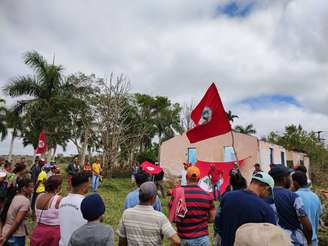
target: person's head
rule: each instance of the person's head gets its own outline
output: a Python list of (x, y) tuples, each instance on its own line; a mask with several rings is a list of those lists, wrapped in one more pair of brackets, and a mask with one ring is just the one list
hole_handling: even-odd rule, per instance
[(78, 158), (76, 157), (74, 157), (73, 162), (74, 164), (78, 164)]
[(82, 200), (81, 207), (81, 211), (84, 219), (86, 219), (88, 221), (94, 221), (98, 220), (101, 221), (102, 219), (102, 217), (105, 212), (105, 205), (101, 197), (98, 193), (94, 193), (92, 194), (87, 196)]
[(100, 163), (100, 158), (98, 156), (96, 159), (97, 164), (98, 163)]
[(17, 193), (23, 194), (28, 197), (33, 193), (33, 183), (31, 179), (25, 177), (17, 179)]
[(189, 166), (189, 164), (185, 162), (183, 164), (185, 170), (187, 170)]
[(187, 176), (186, 174), (187, 180), (187, 182), (190, 183), (197, 183), (199, 181), (200, 177), (200, 171), (198, 167), (194, 166), (190, 166), (189, 168), (188, 166), (187, 172)]
[(63, 178), (59, 175), (53, 175), (46, 180), (45, 185), (46, 192), (55, 193), (59, 193), (60, 189), (61, 191), (61, 187), (63, 180)]
[(25, 157), (21, 157), (20, 163), (21, 162), (23, 164), (25, 164), (26, 160)]
[(37, 156), (35, 158), (35, 163), (38, 164), (40, 160), (40, 158), (41, 157)]
[(12, 172), (12, 166), (11, 162), (6, 161), (4, 167), (4, 168), (6, 171), (7, 172)]
[(85, 173), (78, 173), (74, 175), (73, 174), (71, 181), (72, 189), (73, 193), (80, 194), (84, 195), (88, 193), (89, 185), (89, 176)]
[(285, 187), (283, 188), (289, 189), (291, 184), (290, 171), (288, 168), (283, 165), (279, 164), (281, 165), (274, 165), (269, 172), (269, 174), (274, 180), (276, 186)]
[(216, 171), (216, 165), (215, 164), (211, 164), (210, 168), (214, 171), (215, 169)]
[(51, 165), (49, 164), (45, 164), (42, 168), (44, 171), (48, 173), (51, 169)]
[(238, 169), (232, 169), (230, 172), (230, 184), (232, 188), (232, 190), (236, 190), (243, 189), (247, 188), (247, 182), (245, 178), (242, 175)]
[(152, 205), (155, 203), (157, 194), (157, 190), (156, 186), (153, 182), (149, 181), (147, 181), (140, 186), (139, 193), (139, 200), (141, 205)]
[(236, 232), (234, 246), (249, 246), (260, 245), (281, 246), (293, 246), (290, 239), (283, 229), (275, 225), (268, 223), (247, 223), (240, 226)]
[(293, 188), (295, 191), (299, 189), (299, 188), (303, 188), (308, 186), (308, 184), (307, 177), (305, 173), (301, 171), (296, 171), (292, 174)]
[(46, 163), (44, 159), (40, 158), (38, 162), (38, 165), (41, 167), (43, 167), (45, 164)]
[(261, 168), (259, 163), (257, 163), (254, 165), (255, 171), (261, 171)]
[(272, 177), (268, 174), (264, 172), (258, 172), (252, 176), (252, 179), (250, 185), (249, 184), (249, 189), (257, 194), (258, 196), (263, 198), (271, 195), (274, 185), (274, 181)]
[(141, 185), (149, 180), (148, 174), (142, 170), (140, 170), (142, 169), (138, 170), (138, 172), (134, 174), (135, 180), (136, 183), (139, 188)]
[(307, 173), (307, 169), (304, 165), (300, 165), (298, 166), (293, 170), (298, 171), (300, 171), (306, 174)]
[(13, 169), (13, 174), (14, 172), (17, 176), (22, 177), (26, 175), (28, 171), (27, 170), (26, 165), (21, 163), (17, 163), (15, 166), (14, 171)]

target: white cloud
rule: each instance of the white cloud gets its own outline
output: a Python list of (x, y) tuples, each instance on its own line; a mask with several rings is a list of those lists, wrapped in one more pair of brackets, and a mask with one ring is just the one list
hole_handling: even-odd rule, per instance
[[(3, 0), (0, 4), (0, 28), (1, 32), (0, 49), (0, 85), (3, 86), (12, 77), (29, 72), (21, 59), (23, 52), (33, 49), (38, 50), (50, 60), (56, 54), (56, 62), (64, 65), (66, 73), (81, 71), (88, 73), (95, 73), (99, 76), (107, 76), (110, 72), (125, 73), (132, 81), (132, 90), (157, 95), (165, 95), (178, 102), (189, 102), (191, 98), (199, 99), (211, 81), (216, 81), (225, 104), (229, 107), (242, 99), (264, 95), (281, 94), (294, 96), (305, 108), (279, 109), (280, 114), (278, 118), (264, 117), (265, 109), (251, 113), (253, 118), (259, 117), (261, 124), (256, 123), (257, 128), (270, 130), (283, 127), (285, 122), (282, 118), (294, 119), (305, 125), (309, 116), (314, 115), (325, 118), (328, 111), (328, 83), (325, 83), (328, 76), (328, 0), (298, 0), (256, 1), (254, 12), (246, 18), (232, 18), (216, 13), (218, 4), (226, 4), (228, 0), (216, 0), (149, 1), (68, 1), (62, 0), (37, 2), (30, 0), (19, 1)], [(249, 111), (239, 107), (237, 111), (247, 115)]]

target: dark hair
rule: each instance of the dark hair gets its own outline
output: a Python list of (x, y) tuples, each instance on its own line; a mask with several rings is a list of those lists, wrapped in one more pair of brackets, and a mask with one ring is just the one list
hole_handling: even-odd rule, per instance
[(304, 187), (308, 185), (307, 178), (306, 174), (304, 172), (300, 171), (295, 171), (292, 175), (292, 179), (293, 181), (298, 183), (300, 187)]
[(28, 178), (24, 177), (16, 177), (16, 180), (15, 185), (8, 187), (6, 197), (4, 201), (3, 208), (0, 215), (0, 219), (3, 224), (5, 223), (7, 215), (7, 213), (14, 197), (15, 197), (16, 193), (20, 191), (25, 187), (29, 186), (32, 182), (32, 180)]
[(138, 170), (138, 172), (134, 175), (136, 184), (139, 186), (140, 186), (144, 183), (148, 181), (149, 181), (149, 177), (147, 173), (142, 170)]
[(23, 177), (22, 178), (18, 178), (16, 184), (17, 190), (18, 192), (22, 190), (24, 187), (28, 187), (32, 182), (33, 181), (29, 178)]
[(73, 187), (77, 187), (83, 184), (88, 182), (89, 180), (89, 176), (85, 173), (82, 172), (78, 173), (72, 176), (71, 182), (72, 186)]
[(7, 168), (11, 166), (12, 165), (11, 162), (7, 161), (5, 161), (4, 168)]
[(149, 196), (149, 194), (144, 193), (140, 191), (139, 192), (139, 199), (140, 203), (145, 203), (151, 200), (153, 197)]
[(230, 185), (232, 186), (233, 190), (244, 189), (247, 187), (247, 183), (246, 179), (242, 176), (239, 170), (237, 170), (237, 171), (233, 169), (230, 173)]
[(15, 166), (14, 171), (13, 169), (13, 173), (17, 174), (18, 173), (24, 170), (25, 168), (26, 170), (26, 165), (22, 163), (17, 163)]
[(306, 174), (307, 172), (307, 168), (305, 166), (301, 165), (297, 167), (296, 166), (295, 171), (300, 171)]
[(260, 167), (260, 165), (261, 164), (258, 163), (254, 164), (254, 167)]
[(45, 188), (47, 192), (51, 192), (55, 191), (58, 187), (62, 185), (63, 179), (60, 175), (53, 175), (47, 179), (45, 183)]

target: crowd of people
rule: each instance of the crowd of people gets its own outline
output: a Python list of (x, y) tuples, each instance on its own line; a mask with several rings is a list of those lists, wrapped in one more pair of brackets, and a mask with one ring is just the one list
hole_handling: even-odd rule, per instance
[[(256, 165), (249, 185), (237, 167), (231, 169), (229, 185), (223, 193), (220, 189), (223, 173), (212, 165), (208, 174), (213, 186), (213, 192), (208, 192), (199, 187), (199, 182), (201, 173), (198, 167), (185, 163), (179, 181), (171, 191), (167, 217), (163, 212), (161, 198), (165, 197), (163, 186), (163, 172), (153, 178), (141, 169), (134, 169), (133, 180), (137, 185), (136, 189), (127, 194), (125, 201), (122, 205), (123, 211), (116, 233), (120, 246), (135, 245), (162, 245), (164, 235), (170, 240), (171, 245), (210, 246), (209, 224), (214, 223), (214, 245), (228, 246), (255, 245), (318, 245), (318, 228), (322, 208), (319, 197), (311, 190), (307, 175), (307, 170), (302, 166), (292, 170), (282, 165), (272, 165), (268, 173), (262, 171), (260, 165)], [(12, 168), (9, 162), (1, 163), (0, 178), (0, 210), (1, 228), (0, 245), (25, 246), (28, 233), (25, 225), (30, 209), (36, 223), (30, 236), (30, 246), (68, 246), (114, 245), (115, 234), (111, 226), (103, 223), (106, 207), (102, 198), (97, 192), (101, 178), (102, 168), (99, 158), (92, 165), (87, 163), (81, 168), (76, 157), (67, 167), (68, 186), (69, 192), (65, 198), (59, 194), (64, 180), (55, 162), (46, 163), (44, 159), (36, 158), (35, 162), (29, 170), (24, 158)]]

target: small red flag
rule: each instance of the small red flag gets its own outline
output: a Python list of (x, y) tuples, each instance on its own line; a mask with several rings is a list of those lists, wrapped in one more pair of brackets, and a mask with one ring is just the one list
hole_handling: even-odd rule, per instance
[(48, 146), (45, 133), (46, 132), (42, 131), (39, 136), (38, 145), (36, 149), (36, 154), (43, 154), (48, 150)]
[(187, 136), (191, 144), (197, 142), (213, 137), (224, 134), (231, 131), (231, 126), (225, 111), (220, 97), (217, 88), (213, 82), (212, 85), (207, 89), (206, 93), (200, 102), (191, 113), (191, 118), (196, 126), (187, 132)]
[(162, 168), (158, 166), (147, 161), (145, 161), (139, 166), (143, 169), (142, 170), (152, 175), (156, 175), (160, 173), (162, 170)]

